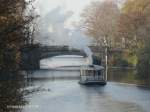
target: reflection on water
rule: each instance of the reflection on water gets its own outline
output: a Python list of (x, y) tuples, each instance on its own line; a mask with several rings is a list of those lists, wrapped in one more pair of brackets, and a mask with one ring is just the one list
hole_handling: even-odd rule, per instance
[[(67, 79), (72, 78), (79, 78), (80, 74), (80, 68), (78, 67), (58, 67), (60, 68), (49, 70), (42, 70), (34, 71), (32, 75), (30, 75), (30, 77), (35, 78), (41, 78), (39, 79), (43, 78), (44, 80), (44, 78), (49, 79), (47, 78), (52, 79), (61, 79), (66, 78), (64, 79), (69, 78)], [(140, 82), (137, 80), (136, 71), (135, 69), (108, 69), (108, 81), (119, 82), (130, 83), (132, 83), (130, 84)]]
[(39, 70), (32, 73), (29, 77), (31, 77), (35, 79), (37, 78), (44, 79), (64, 79), (65, 78), (66, 79), (79, 78), (80, 75), (80, 71), (78, 70), (72, 70), (74, 69), (70, 70), (69, 69), (67, 70), (63, 70), (65, 69), (61, 70), (55, 69), (57, 70)]
[(134, 84), (132, 83), (136, 84), (141, 83), (143, 82), (137, 79), (137, 74), (135, 73), (137, 73), (136, 69), (110, 69), (112, 68), (108, 69), (108, 80), (111, 81), (116, 82), (129, 83)]

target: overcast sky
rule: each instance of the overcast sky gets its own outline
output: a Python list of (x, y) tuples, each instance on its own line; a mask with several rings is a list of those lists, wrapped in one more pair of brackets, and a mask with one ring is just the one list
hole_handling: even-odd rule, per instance
[(38, 22), (40, 29), (39, 33), (37, 36), (37, 41), (42, 42), (40, 43), (45, 44), (52, 45), (50, 44), (65, 45), (69, 45), (73, 46), (84, 47), (88, 45), (91, 41), (88, 37), (83, 34), (78, 28), (74, 28), (72, 24), (74, 23), (78, 23), (80, 20), (80, 15), (85, 7), (93, 1), (97, 1), (95, 0), (36, 0), (34, 5), (36, 9), (36, 11), (40, 16), (40, 21)]
[[(91, 2), (98, 1), (104, 1), (102, 0), (36, 0), (34, 5), (36, 9), (36, 11), (40, 16), (38, 23), (40, 28), (39, 32), (36, 37), (37, 37), (37, 41), (43, 44), (47, 44), (50, 45), (54, 44), (61, 45), (68, 45), (84, 47), (90, 44), (92, 39), (83, 34), (83, 32), (78, 28), (71, 24), (75, 23), (75, 24), (79, 22), (80, 20), (80, 16), (84, 8), (85, 9)], [(123, 1), (121, 0), (115, 0), (118, 1)]]
[(37, 11), (42, 17), (44, 16), (52, 10), (56, 8), (57, 7), (61, 7), (62, 10), (63, 8), (62, 13), (68, 12), (68, 11), (72, 12), (72, 16), (65, 22), (69, 25), (68, 26), (72, 24), (72, 22), (78, 22), (80, 18), (80, 15), (82, 11), (90, 2), (95, 1), (97, 0), (36, 0), (35, 5)]

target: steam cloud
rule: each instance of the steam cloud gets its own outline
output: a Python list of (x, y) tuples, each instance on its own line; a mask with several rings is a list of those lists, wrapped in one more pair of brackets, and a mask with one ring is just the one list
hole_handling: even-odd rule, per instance
[(91, 64), (92, 62), (92, 57), (91, 59), (92, 54), (91, 50), (88, 47), (88, 45), (90, 45), (91, 40), (84, 35), (79, 28), (77, 28), (71, 29), (66, 27), (66, 22), (70, 19), (73, 14), (73, 12), (63, 12), (63, 9), (61, 7), (57, 7), (49, 12), (43, 17), (40, 18), (39, 23), (39, 31), (36, 36), (36, 40), (35, 41), (45, 45), (50, 45), (48, 46), (55, 45), (61, 45), (59, 46), (65, 45), (69, 46), (73, 48), (77, 48), (85, 51), (88, 55), (90, 59)]

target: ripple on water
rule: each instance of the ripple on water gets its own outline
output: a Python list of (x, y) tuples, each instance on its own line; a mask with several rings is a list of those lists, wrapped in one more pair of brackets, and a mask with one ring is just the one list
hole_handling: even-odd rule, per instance
[[(136, 93), (138, 88), (134, 87), (129, 87), (123, 86), (119, 84), (108, 83), (108, 85), (106, 86), (92, 86), (88, 87), (84, 86), (78, 84), (78, 80), (56, 80), (52, 81), (49, 80), (45, 81), (37, 81), (33, 83), (36, 85), (42, 85), (43, 89), (44, 88), (52, 90), (48, 92), (41, 92), (38, 94), (33, 94), (30, 99), (30, 103), (28, 104), (35, 105), (39, 105), (39, 108), (35, 109), (25, 109), (24, 112), (74, 112), (149, 112), (145, 110), (144, 106), (140, 105), (139, 100), (136, 101), (138, 102), (134, 102), (132, 98), (127, 100), (125, 100), (126, 96), (129, 96), (135, 98), (132, 96), (135, 90)], [(128, 94), (128, 95), (122, 93), (125, 91), (129, 91), (131, 90), (132, 95)], [(140, 98), (142, 94), (138, 94)], [(118, 99), (119, 97), (123, 97), (125, 98), (120, 98), (120, 100)]]

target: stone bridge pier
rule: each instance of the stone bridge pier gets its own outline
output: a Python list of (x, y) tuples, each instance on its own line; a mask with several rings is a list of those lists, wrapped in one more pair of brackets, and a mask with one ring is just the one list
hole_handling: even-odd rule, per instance
[(21, 50), (21, 57), (20, 68), (24, 70), (31, 70), (40, 69), (40, 62), (39, 61), (40, 57), (39, 46), (38, 45), (30, 46), (32, 45), (28, 46), (24, 46)]

